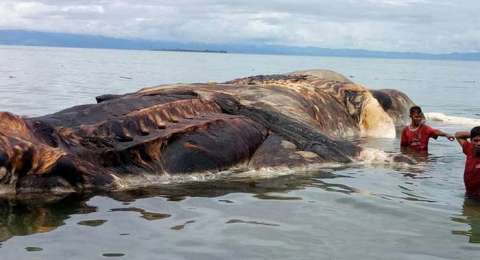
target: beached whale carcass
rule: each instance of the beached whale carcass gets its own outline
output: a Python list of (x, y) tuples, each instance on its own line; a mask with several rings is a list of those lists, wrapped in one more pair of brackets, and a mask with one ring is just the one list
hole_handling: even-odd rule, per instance
[(407, 117), (407, 110), (413, 103), (408, 97), (400, 92), (391, 90), (369, 90), (332, 71), (314, 70), (278, 75), (254, 76), (221, 83), (165, 85), (143, 89), (137, 92), (123, 95), (105, 95), (97, 97), (97, 104), (76, 106), (53, 114), (32, 118), (21, 117), (7, 112), (0, 112), (0, 193), (13, 194), (36, 192), (69, 192), (87, 189), (118, 189), (128, 178), (154, 175), (220, 171), (234, 167), (245, 169), (259, 169), (267, 167), (299, 167), (327, 162), (349, 162), (359, 154), (361, 148), (341, 139), (354, 135), (394, 136), (394, 125), (403, 124)]

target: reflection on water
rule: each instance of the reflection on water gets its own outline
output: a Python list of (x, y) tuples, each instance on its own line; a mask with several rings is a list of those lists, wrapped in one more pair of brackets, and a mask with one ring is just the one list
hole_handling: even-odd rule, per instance
[(105, 253), (103, 254), (102, 255), (102, 256), (107, 257), (122, 257), (126, 255), (122, 253)]
[(467, 224), (469, 229), (467, 230), (456, 230), (452, 231), (453, 234), (458, 235), (463, 235), (468, 237), (470, 243), (480, 243), (480, 201), (468, 198), (466, 198), (463, 205), (463, 215), (460, 217), (456, 217), (452, 218), (453, 221)]
[(82, 197), (74, 196), (52, 203), (41, 201), (14, 201), (10, 200), (0, 201), (0, 241), (4, 241), (16, 236), (24, 236), (36, 233), (40, 233), (52, 231), (59, 226), (64, 225), (64, 221), (72, 214), (85, 214), (96, 211), (96, 208), (86, 205), (85, 201)]
[(84, 220), (86, 221), (81, 221), (76, 224), (87, 226), (96, 227), (101, 225), (107, 222), (107, 220)]
[[(306, 187), (314, 187), (323, 189), (327, 191), (334, 191), (348, 194), (356, 191), (354, 188), (339, 184), (330, 184), (323, 180), (346, 177), (341, 175), (336, 175), (326, 172), (313, 173), (284, 176), (270, 179), (246, 180), (242, 179), (217, 181), (202, 183), (190, 183), (146, 188), (122, 192), (116, 192), (106, 195), (124, 204), (129, 204), (139, 199), (144, 198), (160, 197), (165, 198), (169, 201), (179, 202), (189, 197), (206, 197), (211, 198), (239, 192), (253, 194), (255, 198), (262, 200), (302, 200), (301, 197), (284, 195), (289, 191), (302, 189)], [(0, 241), (5, 241), (15, 236), (22, 236), (51, 231), (65, 224), (65, 220), (74, 214), (88, 214), (97, 211), (97, 207), (89, 205), (88, 201), (96, 195), (85, 196), (72, 195), (59, 200), (49, 201), (24, 201), (6, 200), (0, 202)], [(121, 208), (111, 208), (109, 212), (135, 212), (140, 213), (140, 217), (147, 220), (159, 220), (169, 218), (171, 214), (152, 212), (136, 207), (125, 207)], [(85, 226), (98, 227), (106, 223), (107, 219), (93, 219), (80, 221), (76, 224)], [(182, 230), (186, 225), (196, 222), (192, 220), (180, 225), (171, 228), (175, 230)], [(231, 220), (227, 223), (244, 223), (255, 224), (255, 221)], [(217, 200), (224, 203), (233, 204), (232, 200)]]
[(255, 197), (263, 200), (302, 200), (302, 198), (300, 197), (295, 197), (287, 196), (272, 194), (267, 194), (263, 193), (265, 194), (259, 194), (255, 195)]
[(39, 247), (26, 247), (25, 250), (29, 252), (33, 252), (42, 251), (43, 249)]
[(397, 196), (385, 194), (380, 195), (381, 198), (388, 199), (393, 200), (391, 199), (402, 200), (410, 201), (427, 202), (432, 203), (436, 202), (436, 201), (425, 198), (411, 193), (403, 192), (401, 193), (407, 196)]
[(180, 230), (184, 229), (186, 225), (191, 224), (196, 222), (194, 220), (190, 220), (188, 221), (187, 221), (183, 224), (181, 225), (177, 225), (170, 228), (173, 230)]
[(170, 214), (157, 213), (153, 212), (149, 212), (143, 209), (138, 208), (134, 207), (129, 207), (127, 208), (114, 208), (109, 211), (114, 212), (137, 212), (141, 213), (142, 217), (143, 218), (147, 220), (157, 220), (167, 218), (171, 216)]
[(231, 219), (226, 222), (226, 224), (235, 224), (239, 223), (248, 224), (260, 225), (271, 226), (281, 226), (277, 224), (275, 224), (262, 222), (254, 221), (248, 221), (237, 219)]

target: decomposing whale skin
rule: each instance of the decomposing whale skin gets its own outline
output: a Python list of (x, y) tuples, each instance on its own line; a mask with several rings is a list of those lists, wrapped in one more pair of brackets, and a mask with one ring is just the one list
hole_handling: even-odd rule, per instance
[(143, 89), (137, 92), (123, 95), (105, 95), (97, 97), (97, 104), (76, 106), (50, 115), (31, 118), (22, 117), (6, 112), (0, 112), (0, 192), (4, 194), (17, 194), (43, 192), (77, 192), (89, 189), (113, 190), (121, 187), (122, 180), (139, 176), (223, 171), (233, 167), (251, 170), (272, 167), (294, 167), (331, 162), (349, 163), (363, 149), (341, 139), (350, 136), (395, 136), (395, 126), (404, 123), (408, 109), (413, 103), (405, 94), (394, 90), (369, 90), (332, 71), (314, 70), (277, 75), (255, 76), (230, 81), (223, 83), (166, 85)]

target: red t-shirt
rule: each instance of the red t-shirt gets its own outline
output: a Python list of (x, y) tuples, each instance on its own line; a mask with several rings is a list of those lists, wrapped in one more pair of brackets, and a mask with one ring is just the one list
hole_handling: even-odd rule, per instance
[(423, 151), (428, 152), (428, 144), (429, 138), (435, 138), (439, 137), (435, 133), (436, 129), (433, 128), (423, 123), (420, 127), (415, 130), (413, 130), (408, 126), (403, 129), (401, 137), (401, 147), (407, 147), (411, 148), (416, 151)]
[(466, 189), (467, 194), (475, 196), (480, 198), (480, 157), (475, 157), (473, 144), (467, 141), (465, 141), (462, 146), (463, 152), (466, 156), (466, 159), (464, 175), (464, 181)]

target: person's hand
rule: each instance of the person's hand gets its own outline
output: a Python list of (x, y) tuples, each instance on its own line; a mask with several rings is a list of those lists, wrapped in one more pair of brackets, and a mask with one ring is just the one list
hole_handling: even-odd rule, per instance
[(455, 139), (455, 137), (451, 135), (448, 135), (446, 136), (449, 141), (454, 141)]

